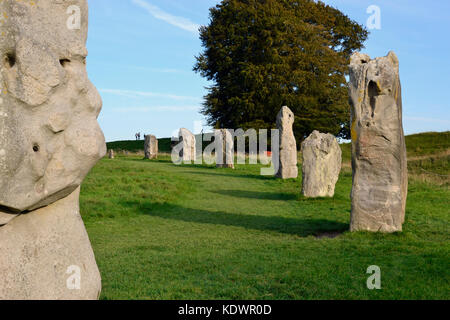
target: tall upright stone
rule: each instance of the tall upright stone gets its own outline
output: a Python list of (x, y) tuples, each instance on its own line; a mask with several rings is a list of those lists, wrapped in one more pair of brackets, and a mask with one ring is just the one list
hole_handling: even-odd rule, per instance
[(195, 135), (188, 130), (184, 128), (181, 128), (179, 132), (179, 140), (181, 144), (182, 142), (182, 148), (180, 154), (183, 163), (190, 163), (195, 161), (196, 157), (196, 140)]
[(145, 135), (144, 151), (145, 155), (145, 159), (157, 159), (158, 155), (158, 139), (153, 135)]
[(216, 150), (216, 166), (219, 168), (234, 168), (234, 139), (233, 135), (229, 130), (225, 129), (221, 129), (219, 130), (215, 130), (215, 140), (218, 150)]
[(302, 192), (305, 197), (313, 198), (322, 197), (333, 197), (335, 192), (335, 187), (338, 180), (341, 169), (342, 161), (342, 151), (335, 137), (330, 134), (326, 134), (314, 131), (302, 144), (303, 190)]
[(110, 149), (108, 152), (108, 157), (109, 159), (113, 159), (115, 158), (115, 154), (113, 149)]
[(280, 158), (279, 169), (277, 175), (277, 177), (284, 179), (296, 178), (298, 177), (297, 156), (297, 146), (295, 137), (293, 131), (293, 126), (295, 118), (293, 113), (287, 106), (283, 106), (277, 116), (277, 128), (280, 132), (279, 131), (280, 143)]
[(405, 213), (408, 184), (406, 147), (402, 122), (402, 101), (401, 86), (399, 74), (399, 60), (394, 52), (390, 52), (387, 56), (371, 60), (368, 55), (356, 53), (351, 57), (349, 89), (351, 108), (352, 157), (353, 175), (351, 227), (351, 231), (365, 231), (389, 233), (402, 231), (402, 226), (405, 220)]
[(94, 164), (106, 154), (105, 139), (97, 121), (102, 104), (100, 95), (88, 78), (85, 65), (88, 22), (88, 8), (86, 0), (56, 1), (18, 1), (9, 0), (0, 2), (1, 22), (0, 52), (2, 59), (0, 66), (0, 83), (2, 87), (0, 98), (0, 299), (98, 299), (101, 289), (101, 279), (89, 239), (79, 212), (79, 186)]

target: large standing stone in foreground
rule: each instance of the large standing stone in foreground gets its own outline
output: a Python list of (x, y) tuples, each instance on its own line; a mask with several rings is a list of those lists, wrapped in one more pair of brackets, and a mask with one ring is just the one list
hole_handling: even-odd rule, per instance
[(0, 1), (0, 8), (3, 18), (1, 29), (3, 34), (0, 38), (0, 51), (2, 59), (0, 79), (3, 86), (0, 101), (0, 205), (15, 211), (31, 210), (47, 205), (72, 193), (80, 184), (93, 165), (105, 154), (106, 148), (103, 134), (96, 120), (102, 105), (100, 95), (87, 77), (85, 62), (87, 51), (85, 45), (87, 34), (87, 1), (69, 1), (80, 9), (80, 29), (68, 29), (67, 24), (70, 15), (66, 13), (69, 5), (67, 2), (44, 1)]
[[(88, 9), (86, 0), (56, 1), (8, 1), (0, 1), (1, 22), (0, 53), (2, 58), (0, 66), (0, 82), (2, 86), (0, 101), (0, 299), (97, 299), (101, 289), (100, 276), (88, 237), (79, 213), (78, 204), (78, 189), (83, 179), (98, 160), (106, 154), (105, 139), (96, 120), (102, 105), (100, 96), (87, 76), (85, 61), (88, 20)], [(72, 275), (65, 273), (77, 267), (81, 268), (81, 290), (71, 290), (66, 281)]]
[(335, 192), (335, 186), (339, 178), (342, 162), (342, 151), (335, 137), (330, 134), (325, 134), (315, 131), (302, 143), (303, 171), (303, 195), (310, 198), (323, 197), (333, 197)]
[(219, 130), (215, 130), (215, 139), (218, 149), (216, 152), (216, 166), (219, 168), (234, 168), (234, 139), (233, 135), (229, 130), (225, 129), (221, 129)]
[(193, 134), (188, 130), (184, 128), (182, 128), (179, 132), (179, 140), (181, 144), (182, 142), (182, 149), (180, 153), (181, 159), (182, 157), (182, 162), (186, 163), (190, 163), (195, 161), (196, 157), (196, 139), (194, 134)]
[(101, 278), (89, 239), (79, 212), (79, 188), (70, 195), (48, 206), (17, 217), (12, 220), (6, 225), (0, 228), (0, 300), (8, 300), (64, 300), (97, 299), (101, 291)]
[(391, 51), (386, 57), (377, 58), (372, 61), (368, 55), (356, 53), (351, 57), (349, 90), (351, 106), (352, 159), (353, 175), (351, 227), (351, 231), (396, 232), (402, 231), (402, 225), (405, 219), (405, 211), (408, 185), (406, 148), (402, 120), (402, 100), (398, 57)]
[(297, 155), (297, 146), (295, 138), (293, 131), (294, 115), (292, 111), (285, 105), (280, 111), (277, 116), (277, 128), (280, 132), (280, 157), (279, 170), (276, 176), (283, 179), (298, 178)]
[(144, 150), (145, 154), (145, 159), (157, 159), (158, 155), (158, 141), (155, 135), (146, 135), (145, 138)]

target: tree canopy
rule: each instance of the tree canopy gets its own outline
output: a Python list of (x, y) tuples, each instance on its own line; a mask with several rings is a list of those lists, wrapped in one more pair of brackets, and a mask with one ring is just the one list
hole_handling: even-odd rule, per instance
[(204, 50), (196, 59), (194, 70), (212, 82), (204, 101), (202, 112), (208, 120), (208, 124), (216, 128), (274, 128), (276, 116), (282, 106), (287, 105), (294, 112), (296, 119), (294, 127), (296, 138), (301, 141), (314, 130), (331, 133), (344, 138), (348, 138), (350, 120), (346, 76), (348, 68), (349, 57), (353, 52), (362, 48), (368, 34), (365, 28), (355, 22), (338, 10), (319, 1), (305, 0), (223, 0), (220, 4), (210, 9), (210, 24), (200, 28), (200, 37)]

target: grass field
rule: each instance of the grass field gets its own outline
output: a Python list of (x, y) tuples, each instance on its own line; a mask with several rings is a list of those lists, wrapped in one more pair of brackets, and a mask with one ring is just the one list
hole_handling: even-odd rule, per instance
[[(408, 137), (410, 182), (406, 221), (403, 234), (387, 234), (349, 233), (351, 172), (348, 162), (348, 146), (343, 146), (345, 162), (334, 199), (306, 199), (300, 196), (302, 178), (284, 181), (259, 175), (260, 166), (237, 166), (236, 170), (190, 165), (174, 166), (166, 156), (156, 161), (144, 161), (141, 156), (119, 156), (114, 160), (104, 159), (93, 169), (82, 186), (81, 209), (103, 279), (102, 299), (448, 299), (450, 284), (450, 232), (449, 133), (440, 133), (428, 142), (431, 134)], [(371, 291), (366, 288), (367, 268), (372, 265), (380, 265), (382, 274), (382, 290)]]

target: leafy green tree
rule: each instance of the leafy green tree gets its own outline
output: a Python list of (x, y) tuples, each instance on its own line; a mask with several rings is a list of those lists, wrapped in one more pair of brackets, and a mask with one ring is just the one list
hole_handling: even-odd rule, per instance
[(367, 39), (368, 33), (364, 27), (356, 23), (338, 10), (319, 1), (305, 0), (223, 0), (220, 4), (210, 9), (210, 24), (200, 28), (200, 36), (204, 50), (198, 57), (194, 70), (214, 83), (208, 90), (202, 111), (211, 126), (218, 128), (271, 128), (275, 126), (276, 115), (283, 105), (289, 106), (296, 116), (294, 131), (299, 142), (316, 129), (334, 134), (344, 138), (349, 138), (349, 109), (346, 76), (350, 55), (356, 50), (363, 48), (363, 42)]

